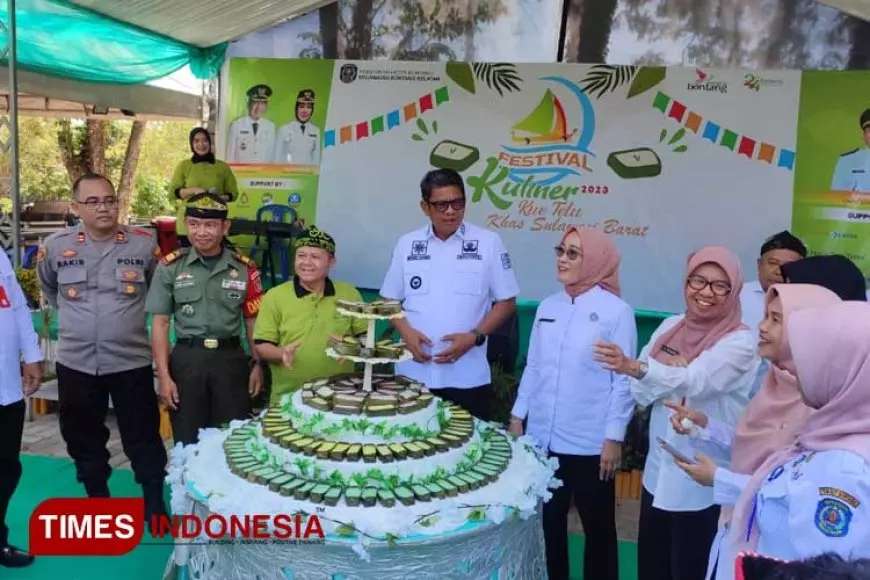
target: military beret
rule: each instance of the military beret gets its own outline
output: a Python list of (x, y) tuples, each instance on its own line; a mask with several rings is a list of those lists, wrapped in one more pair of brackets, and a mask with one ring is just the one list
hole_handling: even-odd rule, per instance
[(272, 89), (267, 85), (262, 84), (251, 87), (247, 92), (249, 102), (267, 102), (272, 95)]
[(862, 114), (860, 118), (860, 124), (862, 129), (867, 129), (870, 125), (870, 109), (866, 109)]
[(186, 216), (195, 218), (208, 219), (227, 219), (228, 215), (228, 207), (220, 197), (213, 193), (201, 193), (188, 198), (185, 213)]

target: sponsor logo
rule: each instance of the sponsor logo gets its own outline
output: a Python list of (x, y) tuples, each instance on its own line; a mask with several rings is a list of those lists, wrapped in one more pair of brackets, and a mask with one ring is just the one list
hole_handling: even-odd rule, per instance
[(837, 240), (856, 239), (858, 238), (857, 234), (850, 232), (841, 232), (833, 231), (828, 233), (828, 237), (833, 240)]
[(758, 92), (764, 87), (781, 87), (784, 85), (784, 81), (777, 79), (765, 78), (753, 73), (748, 73), (744, 76), (744, 80), (743, 84), (745, 88)]
[(373, 81), (402, 82), (440, 82), (441, 78), (439, 73), (430, 70), (409, 68), (403, 69), (384, 67), (380, 67), (374, 64), (361, 67), (355, 64), (349, 63), (343, 65), (339, 70), (339, 78), (342, 83), (349, 84), (358, 80)]
[(700, 68), (696, 68), (696, 78), (694, 82), (687, 83), (687, 90), (691, 92), (712, 92), (727, 93), (728, 86), (727, 82), (719, 80), (713, 75), (708, 73)]

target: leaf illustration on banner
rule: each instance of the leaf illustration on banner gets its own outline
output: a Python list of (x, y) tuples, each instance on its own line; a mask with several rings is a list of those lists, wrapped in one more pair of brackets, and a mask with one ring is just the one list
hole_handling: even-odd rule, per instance
[(446, 75), (459, 86), (472, 94), (476, 94), (475, 77), (471, 65), (465, 62), (448, 62), (446, 65)]
[(680, 145), (674, 149), (674, 152), (681, 153), (687, 151), (688, 147), (685, 145)]
[(686, 132), (685, 128), (681, 128), (675, 132), (669, 141), (667, 145), (672, 145), (681, 139), (685, 136)]
[(660, 143), (664, 141), (664, 140), (667, 136), (667, 131), (666, 129), (662, 129), (660, 133), (659, 141)]
[(473, 68), (474, 74), (478, 80), (485, 83), (488, 88), (496, 90), (499, 95), (503, 97), (505, 91), (510, 92), (519, 91), (519, 85), (522, 81), (517, 72), (516, 65), (509, 63), (474, 63)]
[(422, 119), (418, 118), (416, 122), (417, 126), (424, 135), (428, 135), (429, 131), (428, 132), (428, 128), (425, 123)]
[(606, 94), (631, 81), (637, 71), (638, 67), (634, 66), (595, 65), (580, 83), (585, 92), (599, 99)]
[(436, 133), (437, 135), (438, 129), (438, 125), (437, 120), (434, 120), (432, 123), (432, 127), (433, 133)]
[[(679, 143), (686, 135), (687, 133), (685, 128), (681, 127), (672, 134), (671, 138), (667, 141), (667, 146), (672, 146)], [(672, 149), (673, 152), (682, 153), (688, 150), (688, 146), (684, 144), (680, 144)], [(659, 142), (663, 143), (668, 134), (667, 129), (662, 129), (660, 135)]]
[[(411, 135), (412, 139), (419, 142), (424, 141), (426, 137), (430, 135), (430, 128), (422, 118), (417, 118), (416, 125), (419, 130), (419, 133), (416, 132)], [(433, 120), (431, 127), (431, 133), (437, 134), (437, 122)]]
[(630, 99), (647, 91), (661, 83), (665, 79), (667, 70), (666, 67), (641, 67), (635, 76), (630, 87), (626, 98)]

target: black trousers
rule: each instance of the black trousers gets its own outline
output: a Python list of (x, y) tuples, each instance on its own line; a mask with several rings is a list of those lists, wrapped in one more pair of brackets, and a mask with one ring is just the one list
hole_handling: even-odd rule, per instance
[(90, 495), (102, 495), (112, 470), (109, 464), (110, 455), (106, 447), (110, 434), (105, 422), (111, 397), (124, 451), (130, 461), (137, 483), (147, 486), (163, 481), (166, 471), (167, 455), (159, 430), (160, 417), (152, 367), (148, 366), (122, 372), (96, 376), (77, 371), (58, 363), (56, 367), (59, 397), (59, 417), (61, 433), (66, 443), (68, 453), (75, 463), (78, 481), (82, 483)]
[(192, 444), (198, 442), (198, 433), (201, 428), (216, 428), (237, 419), (248, 419), (252, 402), (248, 392), (250, 369), (247, 356), (241, 348), (212, 350), (188, 345), (176, 344), (170, 358), (170, 373), (178, 389), (179, 401), (177, 410), (170, 410), (170, 418), (175, 443)]
[(25, 404), (23, 400), (6, 406), (0, 405), (0, 548), (7, 546), (9, 532), (6, 522), (6, 515), (11, 498), (15, 491), (22, 475), (22, 466), (20, 460), (20, 453), (25, 415)]
[(491, 404), (493, 389), (491, 383), (478, 387), (464, 389), (460, 388), (443, 388), (433, 389), (432, 393), (444, 400), (452, 402), (467, 410), (471, 415), (483, 421), (489, 421), (491, 414)]
[(586, 539), (583, 578), (591, 580), (618, 580), (618, 546), (615, 519), (615, 480), (601, 481), (599, 477), (600, 465), (600, 456), (567, 455), (550, 452), (550, 456), (558, 458), (560, 464), (554, 476), (563, 482), (543, 508), (543, 526), (545, 539), (548, 576), (550, 580), (569, 580), (569, 559), (567, 517), (571, 506), (572, 497), (579, 514)]
[(644, 489), (642, 496), (639, 526), (638, 549), (638, 580), (704, 580), (706, 572), (710, 550), (717, 531), (720, 507), (715, 505), (700, 511), (684, 512), (669, 512), (653, 507), (653, 496)]

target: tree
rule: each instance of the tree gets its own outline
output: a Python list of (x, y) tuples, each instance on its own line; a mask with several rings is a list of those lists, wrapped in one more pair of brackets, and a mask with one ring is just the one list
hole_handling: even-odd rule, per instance
[(606, 63), (607, 51), (617, 6), (617, 0), (575, 0), (570, 3), (568, 17), (566, 40), (565, 61), (569, 62), (592, 63)]
[[(114, 183), (120, 202), (119, 219), (126, 222), (132, 201), (132, 186), (138, 164), (142, 138), (146, 127), (146, 121), (120, 122), (112, 123), (106, 120), (88, 118), (82, 123), (75, 123), (69, 120), (58, 121), (57, 144), (71, 184), (84, 174), (90, 172), (104, 175)], [(126, 141), (125, 151), (118, 167), (118, 158), (110, 151)]]

